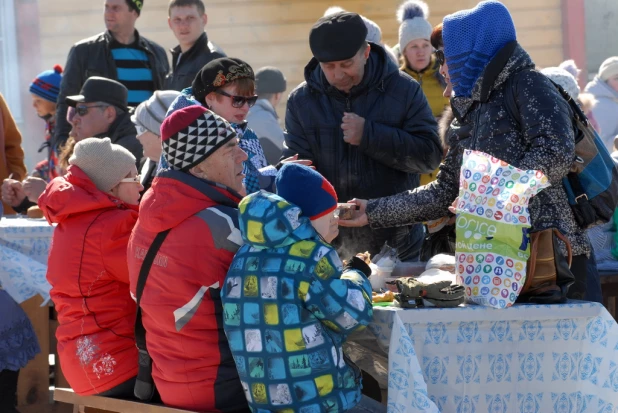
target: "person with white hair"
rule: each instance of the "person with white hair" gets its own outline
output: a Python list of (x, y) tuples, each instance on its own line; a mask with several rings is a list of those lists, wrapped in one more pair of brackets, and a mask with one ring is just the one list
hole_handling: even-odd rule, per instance
[(594, 117), (598, 123), (599, 129), (599, 133), (608, 150), (611, 152), (614, 146), (614, 140), (618, 135), (618, 55), (605, 60), (599, 68), (599, 72), (591, 82), (586, 86), (585, 92), (592, 93), (597, 101), (592, 110)]

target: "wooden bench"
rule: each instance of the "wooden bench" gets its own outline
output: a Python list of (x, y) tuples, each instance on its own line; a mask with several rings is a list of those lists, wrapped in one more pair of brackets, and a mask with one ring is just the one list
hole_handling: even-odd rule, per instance
[(54, 391), (54, 400), (56, 401), (73, 405), (73, 413), (169, 413), (195, 413), (190, 411), (173, 408), (155, 404), (149, 404), (136, 401), (124, 400), (98, 396), (81, 396), (76, 394), (72, 389), (62, 388), (56, 388)]

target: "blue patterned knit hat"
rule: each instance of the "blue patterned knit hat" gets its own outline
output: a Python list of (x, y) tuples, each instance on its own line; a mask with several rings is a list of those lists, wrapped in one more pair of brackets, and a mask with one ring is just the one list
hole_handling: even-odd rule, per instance
[(501, 2), (491, 0), (481, 2), (473, 9), (463, 10), (447, 16), (443, 19), (443, 30), (444, 52), (453, 89), (456, 97), (470, 97), (474, 83), (497, 52), (510, 42), (516, 40), (516, 32), (512, 18), (507, 8)]
[(60, 84), (62, 79), (63, 68), (59, 65), (55, 65), (53, 70), (48, 70), (41, 73), (33, 80), (29, 87), (29, 92), (51, 102), (56, 103), (58, 97)]

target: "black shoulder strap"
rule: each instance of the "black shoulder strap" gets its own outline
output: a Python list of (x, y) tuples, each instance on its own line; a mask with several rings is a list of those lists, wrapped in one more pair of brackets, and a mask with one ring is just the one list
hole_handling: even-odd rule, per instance
[(504, 95), (505, 101), (505, 107), (507, 112), (512, 119), (516, 121), (519, 127), (521, 128), (521, 117), (516, 103), (513, 76), (509, 76), (505, 83)]
[(146, 342), (145, 331), (142, 321), (142, 316), (140, 304), (143, 291), (151, 268), (155, 258), (163, 242), (169, 233), (171, 228), (157, 234), (146, 255), (140, 270), (136, 288), (136, 301), (137, 305), (135, 327), (134, 326), (135, 339), (138, 350), (138, 373), (134, 391), (136, 397), (141, 400), (146, 401), (150, 401), (153, 397), (155, 393), (155, 388), (152, 376), (152, 360), (148, 354)]

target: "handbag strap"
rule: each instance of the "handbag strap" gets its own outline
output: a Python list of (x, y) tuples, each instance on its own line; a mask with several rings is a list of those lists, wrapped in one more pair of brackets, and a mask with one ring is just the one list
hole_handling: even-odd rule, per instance
[(554, 235), (566, 245), (567, 252), (568, 258), (567, 256), (569, 267), (571, 267), (573, 257), (571, 244), (567, 238), (558, 230), (554, 228)]
[(136, 396), (142, 400), (150, 400), (153, 396), (155, 391), (152, 376), (152, 360), (148, 353), (146, 341), (146, 332), (142, 322), (141, 299), (147, 279), (155, 258), (163, 242), (169, 233), (171, 229), (168, 229), (157, 234), (148, 250), (141, 267), (137, 282), (136, 291), (136, 300), (137, 306), (134, 330), (136, 345), (138, 349), (138, 371), (135, 390)]

